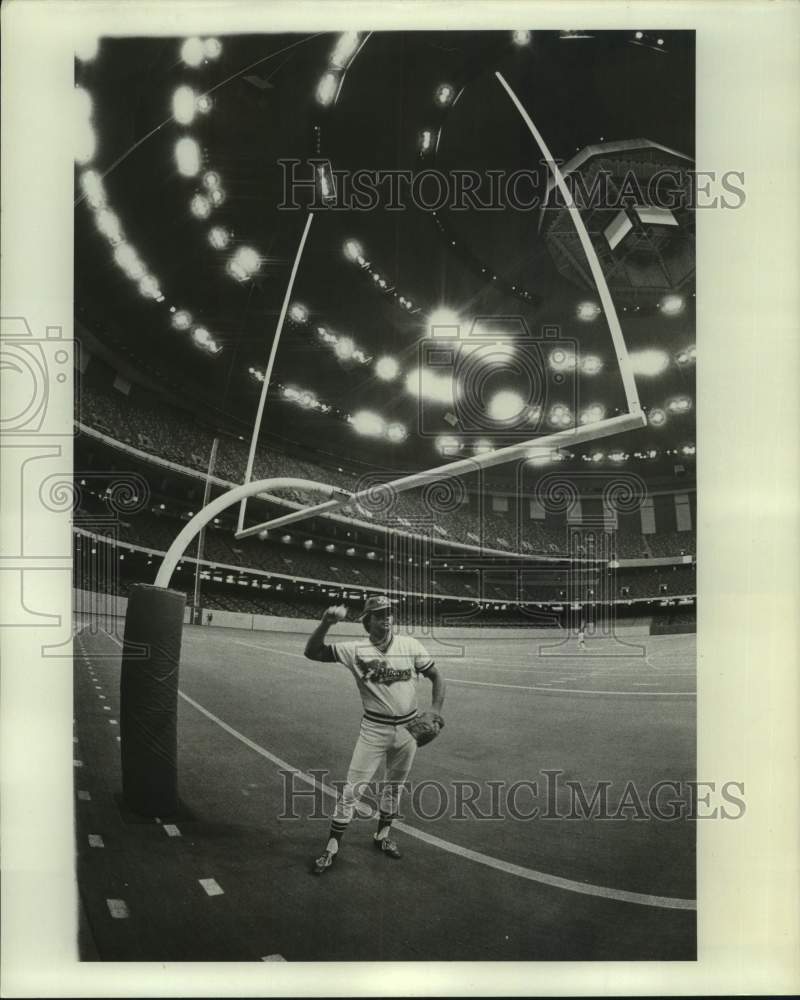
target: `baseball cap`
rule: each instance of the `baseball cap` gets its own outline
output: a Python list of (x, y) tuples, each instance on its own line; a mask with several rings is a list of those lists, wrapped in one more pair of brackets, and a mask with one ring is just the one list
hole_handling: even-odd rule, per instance
[(373, 595), (367, 598), (362, 612), (358, 619), (361, 621), (370, 613), (387, 609), (392, 610), (392, 601), (386, 596), (387, 595)]

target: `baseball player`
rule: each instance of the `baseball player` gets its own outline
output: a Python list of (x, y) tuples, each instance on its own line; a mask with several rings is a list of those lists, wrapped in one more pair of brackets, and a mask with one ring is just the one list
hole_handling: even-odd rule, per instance
[(586, 648), (585, 641), (585, 624), (582, 620), (578, 627), (578, 649), (584, 652)]
[[(344, 617), (344, 608), (328, 608), (306, 644), (305, 655), (314, 661), (342, 663), (353, 675), (363, 704), (364, 714), (343, 790), (337, 801), (326, 848), (314, 863), (313, 873), (321, 875), (332, 866), (359, 799), (380, 766), (385, 765), (385, 778), (379, 804), (379, 821), (372, 841), (385, 857), (397, 860), (402, 856), (397, 843), (391, 836), (391, 825), (398, 812), (400, 795), (411, 768), (417, 747), (432, 739), (444, 725), (441, 713), (445, 695), (445, 682), (428, 653), (414, 637), (394, 635), (392, 605), (387, 595), (374, 595), (367, 599), (360, 619), (367, 633), (367, 638), (333, 644), (323, 642), (330, 625)], [(417, 689), (419, 675), (432, 682), (432, 716), (418, 716)]]

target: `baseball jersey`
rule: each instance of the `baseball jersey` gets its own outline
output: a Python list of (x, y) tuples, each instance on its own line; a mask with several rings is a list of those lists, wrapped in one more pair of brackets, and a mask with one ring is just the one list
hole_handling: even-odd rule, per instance
[(365, 716), (372, 721), (398, 724), (411, 720), (417, 713), (417, 677), (429, 671), (433, 665), (433, 659), (418, 640), (409, 636), (394, 636), (386, 651), (382, 652), (368, 639), (337, 643), (331, 647), (336, 660), (344, 665), (353, 675), (362, 699)]

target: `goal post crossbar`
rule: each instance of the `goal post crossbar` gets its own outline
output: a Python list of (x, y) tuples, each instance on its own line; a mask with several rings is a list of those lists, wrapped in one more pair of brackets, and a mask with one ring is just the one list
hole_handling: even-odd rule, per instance
[(647, 422), (643, 413), (622, 415), (572, 429), (566, 429), (538, 439), (531, 439), (489, 452), (417, 472), (353, 493), (337, 489), (337, 496), (317, 505), (306, 507), (236, 532), (235, 538), (239, 540), (320, 514), (328, 514), (349, 503), (357, 503), (363, 499), (374, 499), (382, 495), (389, 496), (445, 479), (478, 471), (484, 468), (507, 463), (516, 459), (534, 460), (538, 457), (546, 458), (556, 449), (640, 428)]

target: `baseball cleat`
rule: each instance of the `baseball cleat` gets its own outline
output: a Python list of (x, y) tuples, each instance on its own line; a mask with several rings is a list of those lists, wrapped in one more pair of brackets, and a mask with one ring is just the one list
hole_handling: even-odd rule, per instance
[(387, 837), (380, 839), (373, 835), (373, 842), (375, 847), (381, 850), (383, 854), (392, 859), (397, 860), (401, 859), (402, 855), (397, 842)]
[(312, 873), (316, 875), (320, 875), (330, 869), (333, 865), (336, 854), (333, 852), (327, 850), (315, 860)]

